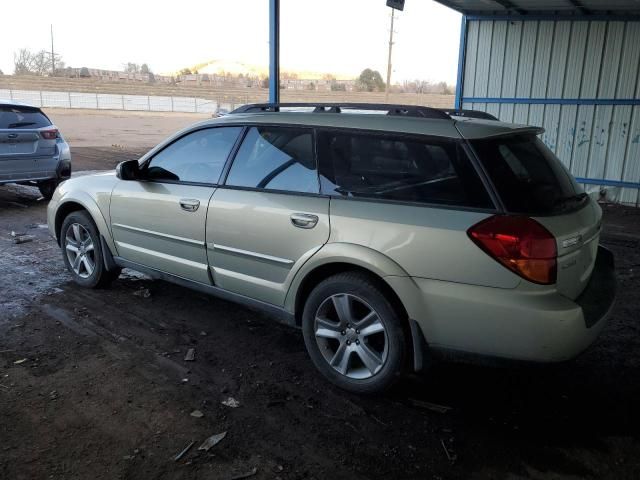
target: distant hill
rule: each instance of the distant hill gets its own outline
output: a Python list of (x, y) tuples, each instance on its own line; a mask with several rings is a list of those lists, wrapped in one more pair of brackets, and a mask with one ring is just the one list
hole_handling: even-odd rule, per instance
[[(219, 59), (206, 62), (189, 67), (190, 71), (196, 71), (201, 74), (230, 74), (236, 76), (241, 75), (246, 76), (263, 78), (268, 76), (268, 65), (257, 65), (236, 61)], [(321, 72), (287, 69), (281, 69), (281, 78), (295, 78), (311, 80), (320, 80), (329, 78), (333, 78), (337, 80), (351, 80), (356, 79), (359, 73)], [(175, 75), (177, 72), (170, 73)]]

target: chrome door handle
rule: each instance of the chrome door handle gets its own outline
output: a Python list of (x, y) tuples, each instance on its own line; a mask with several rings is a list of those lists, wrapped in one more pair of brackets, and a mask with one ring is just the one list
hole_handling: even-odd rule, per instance
[(179, 202), (182, 209), (188, 212), (194, 212), (198, 210), (200, 203), (200, 201), (196, 199), (181, 199)]
[(310, 229), (315, 227), (319, 220), (318, 216), (310, 214), (300, 213), (294, 213), (290, 215), (291, 223), (295, 226), (299, 228)]

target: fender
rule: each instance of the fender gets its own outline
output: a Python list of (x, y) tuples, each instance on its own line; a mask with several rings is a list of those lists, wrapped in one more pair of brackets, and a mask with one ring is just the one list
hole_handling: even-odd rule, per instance
[(103, 213), (98, 204), (92, 196), (85, 192), (81, 191), (74, 191), (64, 196), (56, 207), (56, 220), (59, 213), (65, 204), (72, 202), (80, 205), (89, 212), (98, 229), (99, 233), (104, 239), (104, 241), (114, 255), (117, 254), (117, 250), (111, 234), (111, 231), (108, 223), (103, 214)]
[(408, 277), (408, 273), (394, 261), (380, 252), (364, 246), (355, 244), (338, 242), (326, 244), (298, 270), (289, 287), (285, 300), (285, 309), (291, 313), (295, 313), (295, 302), (300, 286), (308, 274), (320, 266), (335, 263), (342, 263), (351, 264), (371, 271), (381, 278), (389, 276), (400, 277)]

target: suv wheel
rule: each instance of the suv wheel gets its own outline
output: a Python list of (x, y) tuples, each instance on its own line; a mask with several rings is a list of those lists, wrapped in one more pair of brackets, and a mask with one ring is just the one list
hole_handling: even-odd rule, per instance
[(97, 228), (88, 213), (84, 211), (76, 211), (68, 215), (64, 221), (61, 230), (61, 246), (65, 265), (76, 283), (84, 287), (95, 288), (106, 286), (119, 276), (121, 269), (107, 270), (104, 263), (100, 238)]
[(370, 276), (357, 272), (347, 272), (332, 276), (323, 281), (311, 292), (304, 308), (302, 325), (305, 344), (313, 362), (323, 375), (340, 388), (356, 393), (375, 393), (386, 389), (398, 379), (403, 370), (407, 348), (405, 336), (400, 317), (377, 284)]
[(42, 196), (47, 200), (51, 199), (59, 183), (57, 180), (48, 180), (37, 183), (39, 189)]

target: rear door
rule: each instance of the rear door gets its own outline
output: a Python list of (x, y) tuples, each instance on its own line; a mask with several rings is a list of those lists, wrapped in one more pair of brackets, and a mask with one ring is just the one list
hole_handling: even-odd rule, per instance
[(286, 287), (297, 269), (327, 242), (329, 235), (329, 198), (320, 195), (314, 148), (314, 134), (313, 129), (264, 126), (249, 127), (228, 173), (225, 184), (216, 190), (211, 201), (207, 218), (207, 244), (215, 284), (225, 289), (276, 305), (283, 305), (286, 293)]
[(43, 133), (55, 130), (50, 121), (39, 109), (32, 107), (8, 105), (0, 105), (0, 181), (23, 180), (55, 177), (57, 164), (56, 151), (56, 136), (52, 133)]
[(208, 204), (217, 184), (224, 165), (241, 131), (241, 127), (217, 127), (198, 130), (185, 135), (154, 155), (142, 168), (140, 181), (120, 181), (113, 190), (110, 207), (111, 228), (119, 256), (127, 260), (190, 280), (210, 284), (206, 247), (205, 228)]
[(562, 164), (540, 139), (530, 133), (470, 141), (488, 173), (508, 213), (521, 214), (532, 217), (550, 231), (556, 237), (558, 254), (557, 287), (558, 291), (573, 300), (583, 291), (590, 279), (595, 263), (600, 233), (602, 212), (599, 206), (587, 196)]

